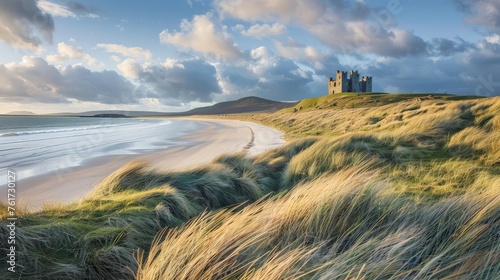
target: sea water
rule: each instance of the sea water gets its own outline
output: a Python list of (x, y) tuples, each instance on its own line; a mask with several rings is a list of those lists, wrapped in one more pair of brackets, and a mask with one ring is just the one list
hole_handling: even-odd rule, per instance
[[(201, 123), (192, 121), (145, 118), (110, 118), (76, 117), (16, 116), (0, 116), (0, 172), (10, 170), (15, 171), (19, 180), (51, 172), (58, 172), (67, 168), (78, 166), (88, 160), (103, 156), (138, 154), (165, 149), (179, 142), (178, 138), (187, 132), (201, 128)], [(0, 177), (0, 185), (5, 185), (7, 180), (3, 173)]]

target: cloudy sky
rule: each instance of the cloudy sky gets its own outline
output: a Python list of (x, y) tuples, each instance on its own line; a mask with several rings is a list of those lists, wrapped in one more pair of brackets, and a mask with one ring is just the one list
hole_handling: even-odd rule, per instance
[(374, 91), (395, 92), (440, 92), (489, 96), (500, 95), (500, 0), (363, 0), (174, 0), (170, 1), (150, 0), (137, 1), (105, 0), (0, 0), (0, 113), (23, 110), (39, 113), (68, 112), (108, 109), (174, 111), (250, 96), (288, 101), (327, 94), (326, 81), (337, 70), (359, 69), (360, 74), (374, 76)]

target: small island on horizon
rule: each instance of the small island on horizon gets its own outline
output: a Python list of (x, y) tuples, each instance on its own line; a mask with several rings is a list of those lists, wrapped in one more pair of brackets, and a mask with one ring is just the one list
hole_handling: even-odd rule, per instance
[(36, 114), (30, 111), (12, 111), (10, 112), (9, 112), (5, 115), (10, 115), (23, 116), (27, 116), (36, 115)]
[(100, 113), (102, 114), (97, 114), (90, 116), (79, 116), (82, 117), (88, 117), (105, 118), (128, 118), (130, 117), (124, 114), (105, 113)]

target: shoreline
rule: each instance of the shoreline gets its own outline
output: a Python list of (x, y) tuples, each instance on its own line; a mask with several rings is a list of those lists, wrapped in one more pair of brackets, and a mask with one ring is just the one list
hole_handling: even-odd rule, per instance
[(188, 118), (191, 120), (203, 123), (206, 127), (197, 131), (191, 131), (182, 136), (174, 139), (175, 144), (165, 149), (136, 155), (110, 155), (92, 159), (84, 162), (79, 166), (35, 176), (17, 181), (18, 189), (18, 201), (29, 211), (37, 211), (43, 209), (43, 205), (50, 205), (65, 204), (78, 201), (88, 195), (99, 182), (121, 167), (132, 161), (141, 161), (147, 163), (153, 170), (175, 170), (192, 167), (209, 162), (221, 154), (245, 151), (248, 156), (254, 156), (264, 151), (284, 144), (283, 133), (274, 129), (254, 123), (234, 120), (202, 119)]

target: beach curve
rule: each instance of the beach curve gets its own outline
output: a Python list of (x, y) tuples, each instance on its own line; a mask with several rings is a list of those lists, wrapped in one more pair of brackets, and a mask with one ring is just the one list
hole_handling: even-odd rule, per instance
[(144, 162), (156, 170), (168, 170), (183, 169), (210, 162), (214, 158), (222, 154), (233, 153), (243, 151), (252, 156), (284, 144), (283, 133), (274, 129), (254, 123), (232, 120), (194, 119), (189, 119), (204, 125), (203, 129), (191, 132), (178, 139), (180, 144), (161, 150), (139, 155), (119, 155), (105, 156), (85, 162), (83, 165), (56, 173), (50, 173), (18, 181), (18, 196), (19, 200), (28, 210), (33, 211), (43, 209), (43, 205), (63, 204), (77, 201), (91, 192), (95, 185), (119, 168), (128, 163), (135, 160)]

